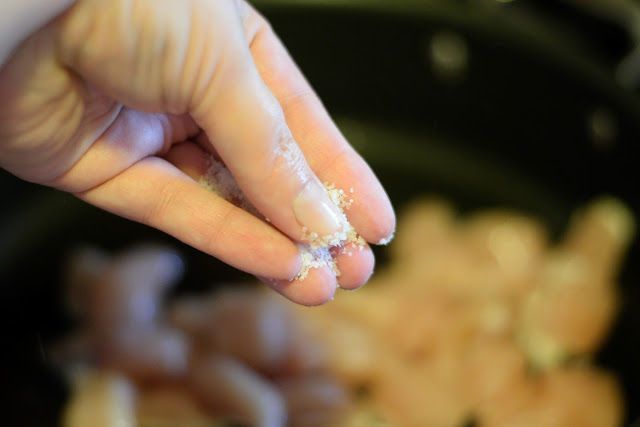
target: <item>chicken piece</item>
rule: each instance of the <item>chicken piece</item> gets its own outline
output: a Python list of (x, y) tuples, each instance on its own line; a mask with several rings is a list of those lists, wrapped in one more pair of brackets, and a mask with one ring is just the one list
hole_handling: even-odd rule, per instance
[(205, 405), (214, 413), (231, 420), (236, 420), (257, 427), (281, 427), (287, 424), (287, 410), (285, 401), (282, 395), (272, 383), (239, 361), (219, 355), (210, 356), (198, 358), (192, 362), (188, 379), (188, 385)]
[[(487, 210), (473, 215), (462, 222), (460, 233), (463, 247), (475, 257), (477, 263), (484, 266), (488, 273), (494, 269), (493, 275), (501, 278), (497, 282), (505, 287), (499, 290), (501, 294), (521, 296), (530, 289), (542, 262), (544, 253), (547, 249), (549, 240), (545, 227), (538, 221), (517, 213), (506, 210)], [(469, 277), (472, 281), (476, 279)]]
[(577, 426), (586, 427), (616, 427), (622, 425), (624, 413), (622, 399), (617, 382), (609, 375), (593, 368), (577, 366), (552, 370), (542, 376), (534, 386), (534, 390), (517, 410), (510, 413), (503, 412), (501, 418), (490, 420), (485, 418), (481, 425), (500, 427), (504, 426), (569, 427)]
[(208, 413), (191, 391), (186, 388), (184, 384), (178, 383), (168, 383), (166, 384), (153, 384), (140, 390), (136, 407), (136, 416), (138, 420), (138, 425), (163, 427), (178, 426), (201, 427), (216, 425), (212, 415)]
[(463, 332), (456, 316), (459, 312), (457, 305), (461, 302), (442, 290), (425, 290), (399, 293), (387, 292), (387, 303), (395, 308), (393, 317), (389, 319), (386, 325), (378, 330), (381, 342), (393, 342), (393, 350), (399, 357), (420, 358), (428, 357), (438, 350), (447, 345), (462, 338)]
[(111, 257), (100, 250), (88, 249), (78, 253), (70, 263), (68, 271), (70, 304), (84, 322), (82, 331), (78, 332), (78, 336), (83, 338), (81, 352), (62, 351), (58, 354), (83, 355), (112, 369), (119, 370), (138, 379), (154, 377), (174, 377), (185, 373), (189, 350), (187, 340), (180, 332), (167, 327), (162, 318), (163, 297), (168, 287), (176, 283), (182, 275), (184, 266), (182, 260), (173, 250), (158, 245), (138, 245)]
[(540, 285), (524, 302), (518, 323), (517, 334), (518, 341), (535, 367), (542, 369), (558, 366), (570, 356), (589, 356), (600, 347), (607, 335), (616, 317), (619, 307), (619, 296), (617, 290), (613, 284), (597, 282), (597, 278), (589, 274), (589, 267), (574, 257), (562, 252), (550, 254), (545, 268), (541, 274)]
[(523, 381), (515, 381), (510, 384), (508, 393), (501, 394), (500, 399), (491, 399), (482, 401), (481, 404), (474, 408), (474, 416), (475, 424), (479, 427), (511, 427), (515, 426), (528, 427), (537, 427), (539, 424), (519, 424), (512, 422), (529, 410), (530, 401), (535, 400), (539, 392), (539, 384), (531, 378), (527, 378)]
[(287, 404), (289, 419), (288, 426), (293, 427), (310, 427), (315, 426), (320, 427), (336, 425), (345, 417), (350, 400), (348, 391), (335, 380), (327, 376), (315, 374), (311, 375), (284, 378), (277, 380), (277, 385)]
[(589, 266), (589, 274), (608, 283), (615, 279), (625, 251), (635, 235), (635, 221), (633, 213), (620, 201), (612, 197), (603, 197), (593, 201), (575, 214), (563, 239), (561, 248), (569, 253), (583, 257), (585, 264)]
[(95, 334), (109, 334), (115, 329), (129, 330), (132, 326), (139, 329), (156, 327), (164, 293), (172, 285), (182, 276), (184, 267), (182, 260), (174, 251), (160, 246), (142, 245), (130, 249), (112, 258), (103, 275), (97, 278), (96, 282), (92, 283), (87, 302), (89, 313), (88, 325)]
[(171, 322), (189, 333), (198, 344), (240, 360), (259, 371), (271, 374), (284, 370), (292, 349), (293, 330), (295, 322), (285, 301), (280, 298), (255, 289), (226, 289), (217, 292), (206, 298), (185, 298), (174, 303), (170, 311)]
[(136, 391), (133, 385), (123, 376), (107, 371), (89, 371), (80, 375), (73, 387), (73, 394), (64, 411), (62, 422), (63, 427), (84, 427), (88, 426), (103, 427), (136, 427), (135, 409)]
[(420, 258), (421, 255), (438, 247), (443, 242), (449, 239), (455, 223), (455, 210), (453, 206), (441, 198), (425, 198), (414, 200), (403, 209), (398, 222), (399, 226), (392, 245), (389, 247), (393, 260), (402, 260), (414, 257)]
[(65, 297), (66, 307), (70, 314), (82, 319), (86, 319), (89, 305), (87, 303), (90, 298), (90, 294), (93, 290), (93, 286), (106, 271), (111, 262), (111, 256), (104, 251), (93, 247), (84, 247), (75, 251), (69, 258), (65, 271)]
[[(449, 372), (442, 372), (442, 366), (438, 365), (434, 366), (427, 363), (420, 364), (392, 364), (385, 366), (381, 366), (371, 387), (372, 399), (375, 406), (380, 412), (381, 417), (394, 426), (426, 426), (457, 427), (464, 424), (471, 416), (470, 408), (461, 395), (454, 382), (450, 381)], [(449, 362), (456, 359), (449, 358)]]
[(499, 405), (518, 389), (528, 380), (527, 361), (524, 355), (511, 339), (503, 336), (484, 336), (477, 338), (466, 347), (461, 357), (460, 369), (461, 373), (461, 386), (466, 399), (474, 410), (493, 405)]
[(308, 338), (312, 341), (318, 342), (322, 347), (321, 357), (326, 371), (343, 383), (354, 387), (365, 382), (374, 375), (379, 361), (388, 356), (386, 351), (377, 340), (381, 338), (374, 335), (367, 325), (339, 315), (334, 316), (329, 314), (331, 310), (320, 311), (315, 308), (300, 320), (305, 323)]
[(189, 343), (182, 331), (166, 328), (160, 328), (153, 330), (141, 330), (119, 331), (118, 335), (111, 336), (108, 340), (94, 343), (97, 350), (97, 362), (102, 366), (122, 372), (132, 378), (140, 381), (179, 378), (186, 374), (191, 351)]

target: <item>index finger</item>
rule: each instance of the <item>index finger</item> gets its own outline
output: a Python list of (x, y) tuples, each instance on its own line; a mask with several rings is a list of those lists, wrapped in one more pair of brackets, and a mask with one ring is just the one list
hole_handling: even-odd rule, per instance
[(330, 117), (322, 103), (265, 19), (244, 1), (245, 30), (253, 57), (261, 77), (277, 99), (284, 113), (288, 125), (295, 139), (303, 152), (310, 167), (323, 182), (331, 183), (353, 195), (353, 203), (346, 213), (349, 221), (363, 238), (371, 243), (384, 243), (392, 237), (395, 227), (395, 215), (387, 194), (371, 169), (361, 156), (351, 147)]

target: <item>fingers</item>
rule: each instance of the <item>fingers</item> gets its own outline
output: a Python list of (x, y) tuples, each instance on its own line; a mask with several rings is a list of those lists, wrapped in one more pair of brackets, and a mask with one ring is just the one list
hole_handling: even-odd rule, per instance
[[(120, 102), (142, 110), (189, 114), (208, 137), (202, 139), (204, 148), (222, 159), (251, 203), (278, 229), (294, 240), (301, 241), (304, 234), (324, 237), (349, 228), (344, 216), (329, 198), (322, 184), (324, 180), (353, 193), (354, 202), (347, 215), (359, 232), (372, 242), (388, 237), (395, 223), (391, 207), (381, 186), (366, 164), (340, 135), (326, 112), (276, 38), (263, 20), (249, 50), (243, 24), (249, 26), (255, 13), (243, 3), (193, 1), (193, 13), (186, 13), (181, 2), (171, 2), (162, 8), (155, 8), (151, 2), (142, 2), (132, 13), (118, 3), (88, 3), (76, 8), (64, 19), (59, 39), (61, 62), (69, 66)], [(150, 157), (135, 162), (119, 175), (94, 189), (80, 192), (85, 200), (123, 216), (152, 225), (236, 267), (260, 276), (287, 280), (296, 274), (301, 262), (294, 244), (268, 225), (212, 195), (167, 163)], [(324, 269), (316, 269), (302, 286), (300, 280), (276, 286), (289, 298), (311, 304), (329, 298), (335, 290), (336, 278)], [(373, 264), (370, 251), (349, 259), (354, 264), (340, 279), (340, 286), (355, 287), (371, 274)], [(116, 20), (128, 15), (136, 25), (110, 43), (105, 42), (112, 20), (103, 18), (108, 13)], [(189, 156), (179, 169), (199, 170), (201, 160)], [(92, 26), (83, 17), (92, 15), (96, 24)], [(148, 52), (141, 57), (129, 55), (132, 51)], [(162, 153), (167, 146), (152, 148), (153, 153)], [(85, 35), (88, 41), (79, 43), (77, 35)], [(126, 47), (125, 51), (114, 49), (114, 45)], [(158, 51), (157, 40), (165, 42)], [(182, 37), (187, 27), (190, 37)]]
[[(318, 271), (310, 270), (311, 275), (307, 277), (303, 281), (273, 280), (267, 276), (260, 279), (292, 301), (305, 305), (316, 305), (321, 304), (331, 299), (338, 283), (343, 289), (354, 289), (364, 284), (373, 272), (374, 258), (371, 248), (364, 244), (361, 250), (359, 245), (348, 243), (343, 247), (337, 247), (332, 250), (332, 254), (336, 261), (336, 265), (341, 273), (337, 280), (332, 270), (328, 268)], [(174, 145), (166, 157), (166, 159), (195, 180), (199, 180), (206, 172), (209, 165), (206, 154), (197, 144), (187, 142)]]
[[(139, 110), (191, 115), (195, 121), (206, 133), (211, 143), (208, 149), (219, 154), (255, 207), (279, 229), (294, 239), (301, 239), (303, 226), (320, 235), (332, 234), (344, 227), (344, 221), (338, 209), (331, 203), (288, 130), (279, 104), (260, 78), (248, 48), (242, 25), (242, 12), (236, 2), (193, 0), (187, 3), (177, 0), (164, 2), (161, 8), (154, 2), (140, 0), (132, 7), (126, 2), (79, 2), (61, 18), (57, 36), (60, 61), (119, 102)], [(123, 31), (112, 31), (115, 26)]]
[(335, 293), (338, 287), (349, 290), (355, 289), (365, 284), (373, 272), (374, 258), (371, 249), (367, 246), (361, 251), (357, 249), (349, 250), (349, 244), (343, 253), (341, 248), (332, 249), (336, 265), (341, 274), (337, 277), (331, 266), (323, 266), (309, 269), (307, 275), (304, 279), (284, 280), (261, 276), (257, 276), (260, 280), (274, 290), (292, 301), (305, 306), (315, 306), (323, 304), (333, 299)]
[(307, 161), (321, 181), (332, 183), (346, 191), (353, 189), (353, 203), (347, 214), (348, 219), (355, 228), (368, 242), (376, 243), (391, 236), (395, 228), (395, 218), (393, 209), (383, 188), (365, 161), (351, 148), (329, 116), (322, 104), (266, 21), (247, 5), (249, 11), (245, 20), (245, 29), (253, 57), (262, 78), (276, 98), (281, 106), (293, 136), (304, 153)]
[(227, 29), (227, 47), (210, 82), (204, 85), (192, 112), (196, 121), (203, 128), (212, 144), (252, 204), (279, 229), (293, 239), (301, 241), (304, 226), (310, 232), (325, 236), (344, 230), (347, 224), (338, 208), (331, 202), (324, 188), (307, 163), (298, 143), (292, 136), (279, 103), (263, 81), (255, 66), (244, 36), (240, 14), (236, 11), (237, 26)]
[(307, 306), (315, 306), (323, 304), (332, 299), (337, 288), (337, 280), (335, 274), (330, 267), (325, 266), (316, 268), (310, 269), (307, 276), (302, 280), (298, 280), (274, 279), (269, 276), (257, 276), (261, 281), (277, 292), (296, 303)]
[[(368, 166), (341, 135), (295, 65), (268, 26), (248, 5), (243, 4), (243, 20), (250, 38), (252, 58), (246, 58), (244, 49), (227, 61), (243, 65), (232, 67), (234, 74), (219, 73), (218, 93), (215, 98), (197, 111), (196, 119), (205, 130), (216, 151), (228, 166), (248, 198), (274, 225), (295, 240), (300, 241), (305, 228), (321, 235), (331, 234), (345, 227), (340, 214), (326, 196), (320, 181), (333, 183), (354, 195), (352, 206), (346, 213), (358, 232), (368, 240), (376, 243), (391, 236), (396, 225), (393, 210), (383, 189)], [(326, 270), (319, 269), (304, 284), (265, 280), (289, 299), (311, 305), (325, 301), (334, 294), (336, 282)], [(338, 255), (338, 262), (345, 271), (338, 279), (339, 285), (350, 290), (363, 284), (373, 272), (373, 255), (368, 247), (364, 253)]]
[(274, 290), (292, 301), (305, 306), (317, 306), (332, 300), (338, 287), (349, 290), (355, 289), (365, 284), (373, 272), (374, 258), (371, 250), (367, 245), (363, 250), (355, 249), (351, 250), (348, 244), (343, 253), (343, 247), (331, 249), (335, 258), (336, 266), (340, 272), (338, 278), (330, 266), (325, 266), (309, 269), (308, 274), (304, 279), (284, 280), (257, 276), (260, 280)]
[(253, 274), (286, 279), (295, 276), (300, 268), (299, 252), (291, 241), (272, 227), (254, 216), (232, 205), (204, 188), (166, 161), (155, 157), (150, 157), (140, 161), (107, 182), (77, 196), (88, 202), (118, 215), (155, 227), (239, 269)]

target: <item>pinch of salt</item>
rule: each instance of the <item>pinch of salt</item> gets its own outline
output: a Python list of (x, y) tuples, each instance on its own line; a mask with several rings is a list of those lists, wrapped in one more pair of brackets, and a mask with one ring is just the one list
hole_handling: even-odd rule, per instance
[[(304, 280), (308, 275), (310, 269), (328, 266), (336, 276), (340, 276), (340, 272), (337, 266), (337, 262), (330, 253), (330, 247), (343, 246), (341, 253), (344, 253), (344, 245), (350, 242), (353, 248), (358, 247), (361, 252), (366, 244), (363, 238), (356, 233), (344, 214), (344, 210), (350, 208), (353, 200), (346, 201), (344, 196), (345, 192), (340, 189), (336, 189), (334, 184), (329, 184), (325, 182), (324, 186), (330, 199), (341, 210), (343, 217), (344, 229), (329, 236), (321, 236), (305, 227), (301, 228), (302, 234), (301, 239), (309, 243), (297, 243), (302, 259), (302, 266), (295, 280)], [(210, 157), (208, 170), (199, 180), (200, 184), (237, 206), (267, 221), (249, 201), (240, 189), (231, 173), (222, 162)], [(353, 187), (349, 193), (354, 193)]]

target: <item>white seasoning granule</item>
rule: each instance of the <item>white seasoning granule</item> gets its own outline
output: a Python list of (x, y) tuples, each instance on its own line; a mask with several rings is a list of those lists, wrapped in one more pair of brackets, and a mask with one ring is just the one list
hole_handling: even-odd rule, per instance
[(378, 245), (387, 245), (393, 240), (394, 236), (393, 232), (391, 235), (387, 237), (380, 240), (377, 244)]

